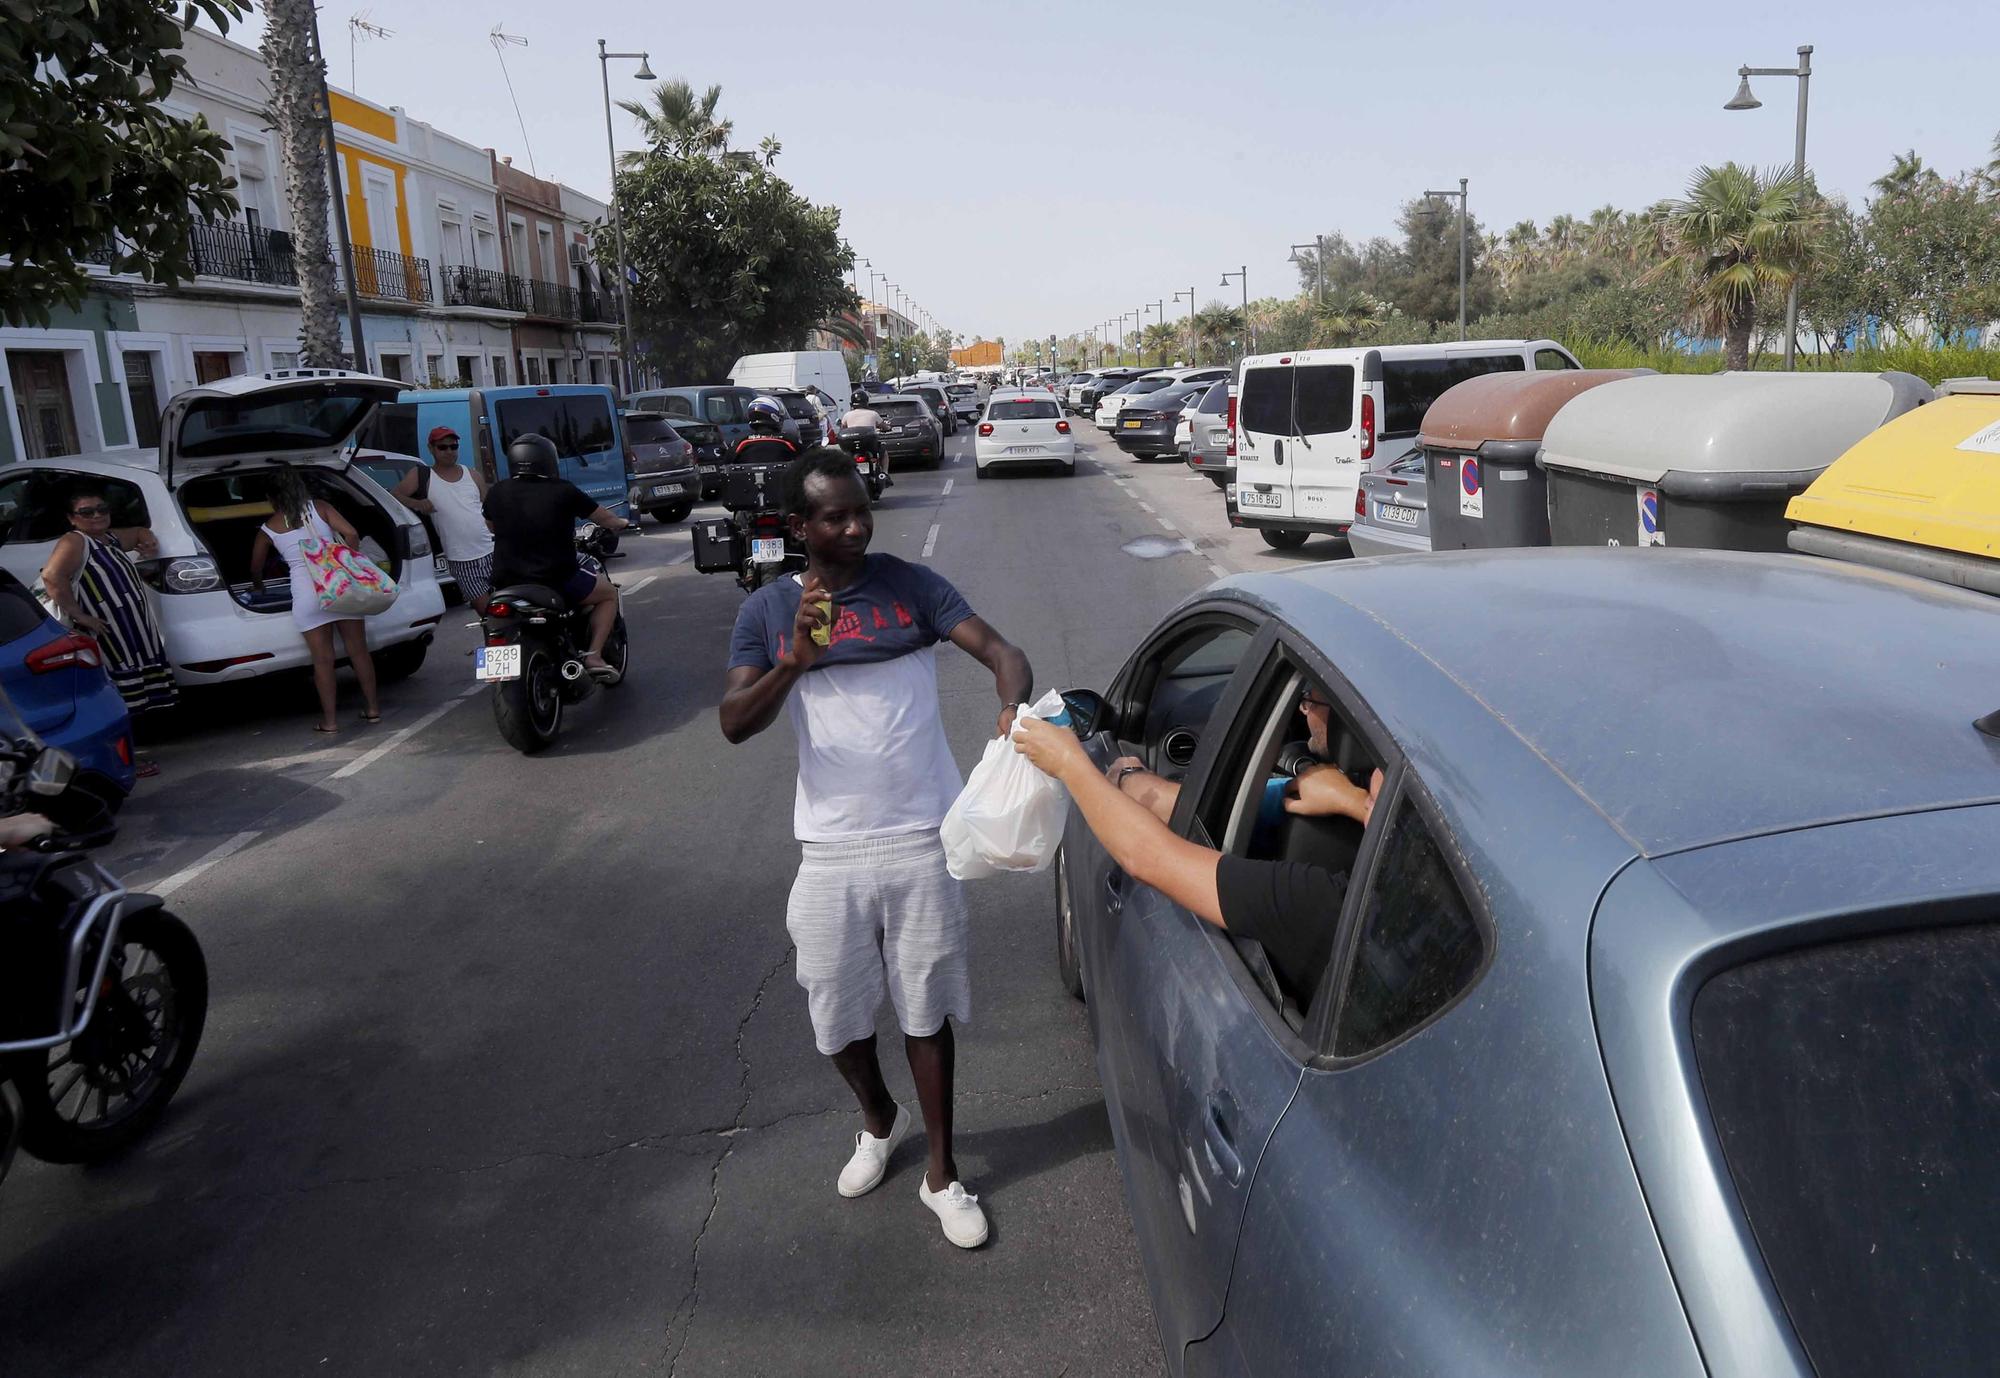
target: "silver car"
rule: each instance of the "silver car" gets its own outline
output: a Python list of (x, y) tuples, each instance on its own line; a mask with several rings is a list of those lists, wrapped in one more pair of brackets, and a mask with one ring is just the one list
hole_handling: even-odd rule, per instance
[(1404, 457), (1381, 472), (1364, 472), (1360, 477), (1355, 521), (1347, 534), (1352, 555), (1358, 556), (1425, 552), (1431, 549), (1427, 503), (1427, 479), (1422, 452)]
[[(1172, 830), (1243, 861), (1215, 874), (1225, 918), (1245, 870), (1318, 894), (1345, 876), (1344, 898), (1312, 914), (1278, 906), (1293, 941), (1271, 949), (1198, 919), (1115, 864), (1073, 810), (1057, 865), (1057, 949), (1065, 982), (1086, 995), (1101, 1081), (1168, 1368), (1175, 1373), (1849, 1378), (1993, 1372), (2000, 1336), (2000, 750), (1973, 722), (2000, 707), (2000, 600), (1923, 581), (1787, 554), (1572, 548), (1444, 553), (1227, 579), (1186, 601), (1143, 641), (1103, 695), (1071, 694), (1071, 717), (1100, 765), (1129, 754), (1180, 783)], [(1366, 825), (1271, 808), (1298, 762), (1319, 758), (1362, 782), (1379, 766), (1387, 777)], [(1314, 746), (1301, 695), (1333, 705)]]
[(1197, 405), (1182, 415), (1188, 424), (1190, 442), (1185, 461), (1191, 470), (1209, 477), (1219, 489), (1233, 479), (1235, 468), (1234, 456), (1230, 453), (1230, 401), (1237, 385), (1227, 379), (1213, 384)]

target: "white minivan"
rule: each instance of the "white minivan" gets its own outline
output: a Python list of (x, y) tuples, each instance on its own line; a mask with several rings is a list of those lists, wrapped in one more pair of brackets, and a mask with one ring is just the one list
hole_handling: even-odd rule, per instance
[(1236, 399), (1232, 399), (1236, 481), (1225, 490), (1230, 525), (1259, 529), (1268, 546), (1295, 549), (1313, 534), (1345, 535), (1355, 518), (1361, 472), (1384, 469), (1413, 450), (1425, 411), (1440, 394), (1465, 379), (1496, 372), (1581, 368), (1566, 348), (1551, 340), (1486, 340), (1449, 343), (1310, 350), (1246, 357), (1240, 366)]
[(808, 394), (825, 415), (823, 419), (834, 423), (847, 409), (853, 390), (843, 355), (837, 350), (755, 354), (740, 357), (731, 368), (728, 381), (738, 387), (795, 390)]

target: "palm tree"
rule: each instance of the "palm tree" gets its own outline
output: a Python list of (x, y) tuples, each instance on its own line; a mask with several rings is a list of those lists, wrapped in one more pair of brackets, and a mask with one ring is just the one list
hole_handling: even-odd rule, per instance
[[(327, 103), (324, 62), (318, 51), (314, 0), (268, 0), (260, 52), (270, 74), (271, 95), (268, 117), (277, 132), (286, 172), (285, 184), (294, 237), (294, 257), (300, 290), (300, 360), (310, 367), (339, 367), (345, 363), (341, 347), (340, 296), (330, 243), (331, 205), (325, 115)], [(362, 366), (360, 341), (356, 341), (356, 367)]]
[[(641, 166), (651, 151), (660, 150), (684, 157), (693, 156), (706, 157), (745, 172), (758, 166), (759, 154), (728, 149), (734, 122), (715, 119), (722, 87), (712, 84), (698, 99), (688, 82), (678, 78), (660, 83), (652, 92), (651, 105), (629, 100), (619, 100), (618, 107), (634, 117), (649, 149), (621, 154), (621, 165), (632, 169)], [(766, 151), (775, 157), (775, 146)]]
[(1689, 311), (1701, 329), (1724, 337), (1726, 366), (1733, 370), (1747, 369), (1758, 300), (1771, 293), (1782, 294), (1810, 270), (1821, 245), (1819, 208), (1806, 202), (1799, 181), (1787, 170), (1764, 173), (1733, 164), (1699, 169), (1685, 199), (1664, 203), (1655, 212), (1653, 231), (1662, 259), (1643, 281), (1673, 275), (1685, 285)]
[(1158, 322), (1145, 327), (1140, 336), (1141, 358), (1147, 352), (1157, 352), (1162, 368), (1167, 365), (1173, 352), (1184, 339), (1184, 332), (1177, 324), (1166, 322)]
[(1884, 195), (1896, 195), (1908, 192), (1929, 176), (1935, 176), (1926, 167), (1920, 155), (1912, 149), (1904, 153), (1895, 155), (1891, 169), (1872, 184), (1877, 191)]
[(1226, 358), (1231, 350), (1231, 341), (1242, 341), (1244, 322), (1240, 308), (1217, 301), (1211, 301), (1199, 310), (1195, 317), (1195, 334), (1203, 355), (1210, 359)]
[(1316, 314), (1311, 342), (1314, 347), (1347, 347), (1371, 334), (1391, 314), (1389, 304), (1365, 293), (1349, 290), (1334, 297)]

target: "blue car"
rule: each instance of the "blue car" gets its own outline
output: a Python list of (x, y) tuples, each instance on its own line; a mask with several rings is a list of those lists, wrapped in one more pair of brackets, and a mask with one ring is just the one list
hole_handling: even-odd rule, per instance
[(21, 720), (48, 744), (63, 749), (76, 759), (80, 778), (116, 808), (134, 786), (135, 770), (131, 722), (123, 701), (103, 670), (101, 652), (89, 637), (71, 633), (50, 617), (35, 598), (13, 575), (0, 570), (0, 684)]

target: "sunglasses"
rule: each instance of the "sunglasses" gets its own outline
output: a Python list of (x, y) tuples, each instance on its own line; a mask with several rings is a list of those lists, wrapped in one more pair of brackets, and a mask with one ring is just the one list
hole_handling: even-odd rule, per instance
[(111, 509), (103, 504), (71, 508), (72, 515), (85, 517), (108, 516)]
[(1301, 707), (1308, 708), (1330, 709), (1332, 705), (1329, 701), (1319, 698), (1310, 690), (1302, 690), (1300, 697)]
[(439, 442), (433, 444), (431, 448), (433, 452), (444, 451), (450, 451), (455, 452), (460, 448), (457, 442)]

